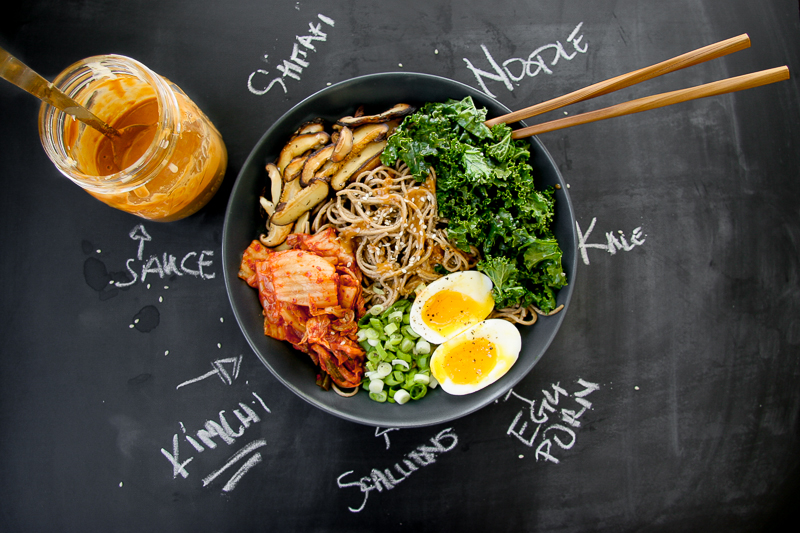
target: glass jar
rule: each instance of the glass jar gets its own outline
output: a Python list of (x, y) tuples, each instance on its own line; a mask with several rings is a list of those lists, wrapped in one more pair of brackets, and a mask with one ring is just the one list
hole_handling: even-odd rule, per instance
[(211, 199), (221, 184), (227, 165), (227, 152), (220, 134), (209, 120), (178, 86), (133, 59), (117, 55), (103, 55), (85, 59), (70, 66), (55, 79), (54, 85), (121, 133), (119, 137), (108, 137), (48, 104), (41, 105), (39, 116), (39, 133), (45, 152), (61, 173), (95, 197), (113, 207), (153, 221), (174, 221), (195, 213)]

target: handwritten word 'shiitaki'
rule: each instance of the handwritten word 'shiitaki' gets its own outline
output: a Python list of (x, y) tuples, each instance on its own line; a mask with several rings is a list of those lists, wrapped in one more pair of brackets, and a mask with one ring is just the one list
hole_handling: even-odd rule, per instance
[[(489, 66), (489, 71), (477, 67), (467, 58), (463, 58), (468, 68), (475, 76), (483, 92), (493, 97), (496, 97), (487, 87), (486, 80), (503, 83), (507, 90), (511, 91), (526, 77), (533, 78), (542, 73), (553, 74), (552, 66), (556, 65), (560, 59), (571, 60), (579, 53), (584, 54), (588, 51), (588, 44), (581, 44), (583, 37), (580, 33), (583, 23), (582, 21), (572, 31), (566, 39), (568, 46), (563, 45), (560, 41), (538, 47), (529, 54), (527, 58), (509, 58), (499, 65), (486, 46), (481, 43), (481, 47)], [(573, 51), (568, 51), (570, 47)]]
[[(267, 93), (276, 85), (280, 85), (284, 93), (288, 92), (284, 78), (290, 78), (300, 82), (304, 68), (309, 68), (308, 51), (317, 52), (314, 42), (326, 42), (327, 34), (322, 31), (322, 24), (318, 22), (309, 22), (309, 34), (301, 36), (297, 36), (289, 59), (284, 59), (282, 63), (276, 67), (280, 75), (268, 80), (262, 78), (270, 76), (270, 72), (260, 68), (248, 75), (247, 88), (251, 93), (259, 96)], [(318, 19), (323, 23), (329, 26), (334, 27), (334, 20), (321, 14), (317, 14)], [(264, 55), (264, 62), (268, 61), (268, 55)]]
[(354, 513), (358, 513), (364, 509), (370, 492), (375, 490), (379, 492), (391, 490), (417, 470), (434, 463), (437, 455), (453, 450), (458, 445), (458, 439), (451, 427), (440, 432), (429, 440), (432, 445), (421, 445), (405, 455), (402, 461), (394, 464), (394, 472), (388, 468), (381, 470), (373, 468), (368, 476), (363, 476), (357, 481), (345, 482), (344, 478), (354, 473), (350, 471), (341, 474), (337, 479), (338, 488), (354, 487), (359, 489), (364, 495), (361, 505), (357, 508), (347, 508)]
[(528, 447), (536, 447), (535, 455), (537, 462), (541, 459), (555, 463), (560, 462), (551, 452), (553, 442), (561, 449), (567, 450), (573, 447), (576, 441), (576, 429), (581, 426), (580, 417), (593, 407), (585, 397), (599, 389), (599, 385), (578, 379), (577, 384), (581, 389), (572, 394), (572, 400), (569, 405), (562, 404), (558, 409), (561, 398), (570, 398), (570, 393), (557, 383), (552, 385), (553, 392), (542, 390), (543, 397), (536, 409), (536, 401), (524, 398), (511, 389), (505, 396), (504, 401), (508, 401), (512, 396), (528, 405), (520, 409), (507, 431), (507, 435), (515, 437)]
[(586, 233), (582, 233), (580, 226), (576, 219), (576, 226), (578, 238), (578, 247), (580, 251), (582, 259), (585, 265), (590, 265), (587, 249), (593, 248), (603, 250), (613, 255), (620, 251), (631, 251), (637, 246), (641, 246), (645, 241), (645, 235), (643, 235), (641, 227), (635, 228), (631, 233), (629, 239), (626, 239), (624, 232), (620, 230), (616, 232), (605, 232), (606, 243), (587, 243), (589, 236), (594, 229), (596, 222), (596, 218), (593, 218)]
[[(253, 407), (244, 402), (239, 402), (238, 406), (232, 410), (233, 417), (228, 417), (225, 410), (218, 412), (218, 420), (207, 420), (202, 428), (192, 433), (188, 432), (182, 423), (180, 423), (182, 436), (177, 433), (173, 435), (171, 450), (161, 448), (161, 453), (171, 464), (173, 480), (180, 475), (184, 480), (191, 475), (187, 467), (194, 460), (195, 455), (184, 459), (181, 453), (181, 440), (185, 440), (197, 454), (202, 453), (209, 449), (214, 450), (221, 443), (231, 447), (242, 437), (247, 429), (262, 421), (257, 410), (262, 410), (267, 413), (272, 413), (260, 397), (253, 391), (254, 400), (249, 402)], [(205, 488), (224, 473), (234, 468), (238, 462), (246, 458), (243, 464), (236, 469), (222, 488), (222, 492), (231, 492), (247, 472), (262, 461), (262, 456), (256, 450), (266, 445), (265, 439), (255, 439), (232, 454), (223, 465), (203, 478), (202, 484)], [(235, 419), (234, 426), (230, 423)]]
[(150, 277), (156, 276), (160, 279), (174, 275), (181, 276), (186, 275), (206, 280), (215, 278), (215, 273), (208, 268), (214, 264), (209, 258), (214, 256), (214, 251), (204, 250), (199, 253), (194, 251), (186, 253), (180, 260), (171, 254), (164, 253), (160, 255), (154, 254), (144, 261), (144, 251), (145, 243), (152, 241), (152, 237), (148, 233), (144, 226), (140, 224), (133, 228), (129, 234), (130, 239), (138, 242), (137, 257), (126, 260), (126, 268), (131, 279), (125, 282), (118, 281), (113, 284), (117, 287), (128, 287), (138, 282), (143, 283)]

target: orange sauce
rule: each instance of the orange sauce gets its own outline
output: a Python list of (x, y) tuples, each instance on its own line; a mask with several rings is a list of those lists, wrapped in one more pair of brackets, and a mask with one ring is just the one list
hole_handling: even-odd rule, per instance
[(103, 177), (125, 172), (154, 150), (163, 160), (145, 183), (131, 190), (116, 192), (99, 192), (86, 189), (90, 194), (113, 207), (155, 221), (172, 221), (191, 215), (205, 205), (220, 187), (227, 165), (227, 153), (220, 134), (191, 100), (178, 90), (173, 91), (178, 104), (177, 115), (181, 125), (176, 132), (163, 133), (157, 138), (161, 118), (158, 101), (152, 88), (131, 77), (100, 81), (94, 89), (95, 105), (103, 110), (98, 115), (121, 133), (121, 137), (110, 139), (89, 128), (83, 128), (77, 121), (67, 125), (65, 135), (71, 154), (86, 174), (98, 176), (96, 182), (103, 184)]
[(99, 175), (107, 175), (119, 172), (129, 167), (139, 159), (151, 145), (155, 136), (159, 117), (158, 102), (153, 98), (135, 104), (111, 125), (122, 134), (117, 138), (102, 137), (96, 151), (96, 165)]

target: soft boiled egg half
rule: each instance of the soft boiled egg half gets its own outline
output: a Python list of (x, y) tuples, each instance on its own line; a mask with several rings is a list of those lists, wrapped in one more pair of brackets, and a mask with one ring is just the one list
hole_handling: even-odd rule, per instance
[(449, 274), (431, 283), (417, 295), (410, 313), (410, 325), (413, 330), (428, 342), (439, 345), (432, 354), (430, 364), (432, 374), (446, 392), (455, 395), (463, 395), (477, 391), (493, 383), (505, 374), (517, 360), (521, 347), (521, 335), (513, 324), (501, 319), (486, 319), (495, 305), (491, 294), (492, 282), (486, 275), (477, 271), (466, 271)]

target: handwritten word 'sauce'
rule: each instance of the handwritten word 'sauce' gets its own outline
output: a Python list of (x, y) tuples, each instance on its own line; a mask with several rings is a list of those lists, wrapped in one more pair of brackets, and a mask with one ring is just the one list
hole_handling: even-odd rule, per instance
[(381, 493), (384, 489), (391, 490), (414, 472), (435, 462), (437, 454), (441, 454), (450, 451), (458, 445), (458, 439), (451, 427), (440, 432), (430, 439), (431, 446), (421, 445), (405, 455), (402, 464), (397, 463), (393, 465), (398, 477), (388, 468), (381, 470), (373, 468), (368, 476), (361, 477), (358, 481), (346, 482), (342, 480), (354, 472), (350, 471), (341, 474), (337, 479), (338, 488), (356, 487), (365, 495), (359, 508), (347, 508), (354, 513), (358, 513), (364, 509), (370, 492), (374, 489)]
[(136, 258), (131, 258), (126, 261), (126, 268), (131, 279), (125, 282), (114, 282), (115, 287), (128, 287), (138, 282), (144, 283), (148, 277), (156, 275), (161, 279), (173, 275), (181, 276), (187, 275), (206, 280), (215, 278), (215, 273), (209, 271), (209, 267), (213, 266), (213, 261), (209, 260), (215, 253), (210, 250), (205, 250), (198, 253), (193, 251), (186, 254), (180, 259), (170, 254), (164, 253), (160, 256), (156, 255), (151, 255), (146, 262), (143, 260), (145, 243), (153, 240), (144, 227), (139, 224), (128, 234), (131, 239), (138, 242), (138, 249)]
[(576, 219), (576, 226), (578, 237), (578, 245), (584, 265), (590, 265), (587, 249), (591, 248), (603, 250), (613, 255), (620, 251), (631, 251), (637, 246), (641, 246), (645, 241), (645, 237), (640, 226), (631, 231), (630, 240), (626, 239), (624, 232), (620, 230), (616, 232), (605, 232), (606, 243), (587, 243), (589, 236), (594, 229), (596, 222), (596, 218), (593, 218), (586, 233), (582, 233), (580, 226)]
[[(581, 426), (579, 419), (587, 410), (592, 409), (592, 403), (586, 400), (586, 396), (599, 389), (599, 385), (578, 379), (576, 383), (583, 388), (572, 395), (574, 402), (582, 408), (577, 411), (573, 408), (564, 407), (557, 409), (561, 397), (570, 397), (570, 393), (557, 383), (552, 385), (553, 393), (547, 390), (542, 390), (544, 397), (536, 410), (535, 401), (524, 398), (511, 389), (504, 398), (506, 402), (512, 396), (527, 404), (528, 417), (524, 416), (526, 409), (522, 408), (517, 414), (507, 431), (507, 435), (513, 436), (529, 447), (534, 447), (537, 438), (541, 436), (540, 442), (536, 447), (535, 455), (537, 462), (542, 459), (558, 464), (559, 461), (551, 452), (553, 442), (561, 448), (567, 450), (573, 447), (576, 441), (576, 434), (574, 429)], [(535, 429), (529, 430), (528, 425), (529, 420), (534, 425)]]
[[(218, 444), (215, 439), (231, 447), (252, 425), (262, 422), (259, 414), (245, 402), (239, 402), (238, 407), (231, 411), (239, 424), (235, 430), (231, 425), (225, 411), (219, 411), (218, 420), (207, 420), (202, 428), (190, 435), (182, 423), (180, 423), (183, 439), (198, 453), (217, 448)], [(241, 448), (228, 458), (224, 465), (202, 479), (203, 487), (207, 486), (227, 471), (233, 468), (240, 461), (247, 458), (244, 462), (231, 476), (222, 488), (222, 492), (229, 492), (233, 490), (241, 478), (251, 469), (262, 461), (262, 455), (256, 451), (267, 444), (264, 439), (255, 439)], [(186, 479), (190, 474), (186, 467), (193, 461), (194, 455), (182, 461), (179, 433), (173, 434), (171, 451), (162, 447), (161, 452), (171, 465), (173, 480), (179, 476)], [(249, 402), (270, 415), (272, 413), (257, 393), (251, 393), (255, 399)]]
[[(258, 69), (248, 76), (247, 87), (251, 93), (259, 96), (268, 93), (276, 84), (281, 86), (285, 94), (288, 92), (284, 79), (289, 78), (300, 81), (303, 70), (311, 65), (307, 60), (308, 50), (316, 52), (315, 42), (326, 42), (327, 34), (323, 32), (321, 23), (309, 22), (309, 35), (296, 36), (296, 41), (293, 45), (292, 52), (289, 58), (276, 67), (280, 75), (264, 82), (260, 78), (271, 75), (268, 70)], [(321, 22), (329, 26), (334, 27), (334, 20), (321, 14), (316, 15)], [(268, 55), (264, 55), (264, 62), (268, 61)]]
[[(588, 44), (580, 45), (584, 35), (579, 35), (584, 22), (580, 22), (565, 40), (574, 51), (568, 52), (566, 47), (559, 41), (539, 47), (532, 51), (527, 58), (509, 58), (499, 65), (485, 45), (481, 43), (481, 47), (492, 71), (477, 68), (468, 58), (463, 58), (468, 68), (475, 76), (483, 92), (495, 98), (495, 96), (486, 86), (485, 80), (489, 80), (503, 83), (507, 90), (513, 91), (515, 86), (525, 77), (533, 78), (541, 73), (554, 74), (550, 67), (556, 65), (561, 58), (570, 61), (579, 53), (584, 54), (588, 51)], [(543, 54), (552, 54), (553, 56), (549, 63), (544, 59)]]

